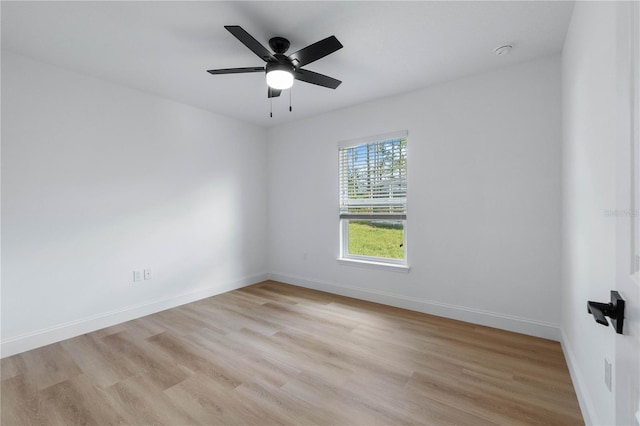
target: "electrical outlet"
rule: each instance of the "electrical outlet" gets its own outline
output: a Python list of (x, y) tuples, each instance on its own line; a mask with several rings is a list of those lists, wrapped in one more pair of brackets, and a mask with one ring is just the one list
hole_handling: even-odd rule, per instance
[(605, 361), (604, 370), (604, 374), (605, 384), (610, 392), (612, 391), (612, 366), (610, 362), (605, 358), (604, 363)]
[(144, 280), (150, 280), (152, 277), (152, 273), (151, 269), (144, 269)]
[(140, 270), (134, 270), (133, 273), (133, 281), (136, 282), (142, 281), (142, 271)]

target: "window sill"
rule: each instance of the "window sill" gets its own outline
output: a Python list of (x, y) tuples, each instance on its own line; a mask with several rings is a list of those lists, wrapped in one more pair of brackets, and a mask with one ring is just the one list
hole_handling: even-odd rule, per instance
[(391, 271), (396, 272), (407, 273), (410, 271), (410, 267), (407, 265), (395, 264), (356, 259), (342, 258), (338, 258), (337, 262), (342, 265), (359, 267), (370, 269), (373, 269)]

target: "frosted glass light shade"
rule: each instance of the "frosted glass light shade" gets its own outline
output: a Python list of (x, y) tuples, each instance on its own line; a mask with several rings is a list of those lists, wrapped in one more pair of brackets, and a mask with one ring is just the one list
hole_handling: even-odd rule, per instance
[(283, 70), (272, 70), (266, 73), (266, 81), (269, 87), (280, 90), (289, 89), (293, 84), (294, 79), (293, 74), (287, 71)]

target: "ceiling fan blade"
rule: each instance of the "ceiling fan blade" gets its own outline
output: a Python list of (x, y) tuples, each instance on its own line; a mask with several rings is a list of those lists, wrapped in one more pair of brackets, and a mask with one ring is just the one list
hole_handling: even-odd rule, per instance
[(297, 61), (296, 66), (300, 67), (315, 61), (324, 57), (342, 48), (343, 46), (335, 36), (331, 36), (308, 46), (290, 55), (289, 59)]
[(221, 74), (226, 74), (245, 73), (262, 72), (266, 71), (264, 67), (247, 67), (243, 68), (234, 68), (224, 69), (208, 70), (207, 72), (214, 75)]
[(239, 26), (235, 25), (225, 26), (225, 28), (247, 47), (258, 56), (266, 62), (270, 60), (276, 60), (270, 51), (259, 42), (247, 32)]
[(281, 90), (270, 88), (272, 87), (268, 87), (268, 98), (279, 97), (281, 93)]
[(299, 70), (294, 71), (294, 77), (298, 80), (317, 85), (333, 89), (336, 89), (341, 83), (341, 81), (325, 75), (302, 69), (297, 69)]

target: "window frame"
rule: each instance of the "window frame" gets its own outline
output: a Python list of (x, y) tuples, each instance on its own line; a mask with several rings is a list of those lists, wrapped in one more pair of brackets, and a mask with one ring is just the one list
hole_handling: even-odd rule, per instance
[[(407, 217), (409, 193), (408, 186), (408, 175), (405, 174), (404, 178), (406, 183), (405, 208), (404, 218), (396, 218), (393, 214), (379, 216), (362, 214), (362, 217), (345, 218), (338, 214), (339, 222), (339, 243), (340, 249), (337, 261), (341, 264), (345, 265), (400, 272), (409, 272), (408, 251), (407, 237), (408, 223)], [(402, 222), (403, 226), (403, 258), (401, 259), (355, 254), (349, 253), (349, 223), (353, 220), (390, 220)], [(342, 183), (341, 174), (341, 161), (340, 156), (341, 150), (396, 139), (402, 139), (406, 140), (405, 154), (408, 164), (408, 131), (405, 130), (338, 142), (338, 162), (339, 172), (338, 185), (340, 189)]]

